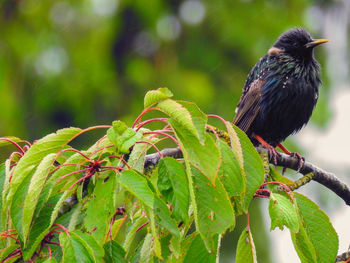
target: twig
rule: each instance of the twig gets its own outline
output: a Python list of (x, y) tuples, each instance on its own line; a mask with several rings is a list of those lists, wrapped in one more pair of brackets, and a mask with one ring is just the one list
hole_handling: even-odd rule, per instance
[[(323, 185), (332, 191), (345, 201), (346, 204), (350, 206), (350, 188), (344, 183), (339, 180), (333, 173), (327, 172), (318, 167), (313, 164), (305, 161), (299, 170), (300, 174), (306, 175), (313, 172), (313, 180)], [(298, 171), (299, 161), (297, 157), (290, 156), (283, 153), (277, 154), (277, 166), (285, 167), (293, 170)], [(154, 153), (152, 154), (146, 155), (145, 162), (145, 168), (156, 165), (159, 161), (160, 157), (158, 153)], [(164, 156), (168, 156), (176, 158), (182, 158), (182, 151), (178, 148), (168, 148), (161, 151)], [(266, 151), (266, 149), (261, 147), (256, 147), (258, 152)]]

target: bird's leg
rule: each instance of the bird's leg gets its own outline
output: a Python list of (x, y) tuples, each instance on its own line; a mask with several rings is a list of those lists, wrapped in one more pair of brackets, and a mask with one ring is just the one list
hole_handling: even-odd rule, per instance
[(300, 170), (302, 166), (305, 161), (305, 158), (298, 153), (294, 152), (291, 152), (287, 149), (280, 143), (278, 143), (277, 146), (285, 153), (293, 157), (296, 157), (298, 160), (298, 171)]
[(277, 156), (278, 152), (276, 151), (275, 147), (274, 147), (265, 141), (262, 137), (258, 135), (254, 135), (253, 137), (258, 141), (259, 141), (262, 146), (267, 149), (271, 160), (272, 160), (275, 165), (277, 165)]

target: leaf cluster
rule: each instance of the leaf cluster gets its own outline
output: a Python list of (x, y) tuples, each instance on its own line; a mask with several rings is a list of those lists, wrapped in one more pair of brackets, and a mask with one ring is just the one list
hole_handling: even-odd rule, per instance
[[(208, 117), (192, 102), (173, 100), (171, 91), (163, 88), (146, 93), (144, 102), (145, 108), (131, 127), (120, 121), (115, 121), (112, 126), (93, 127), (83, 130), (76, 128), (62, 129), (22, 148), (20, 140), (2, 139), (13, 144), (20, 150), (10, 156), (0, 167), (0, 258), (1, 262), (13, 262), (19, 259), (40, 262), (213, 262), (219, 261), (221, 238), (226, 232), (234, 230), (237, 216), (247, 215), (252, 198), (269, 198), (269, 212), (271, 219), (271, 229), (288, 227), (294, 246), (302, 262), (334, 262), (337, 252), (338, 238), (327, 216), (318, 206), (305, 196), (293, 192), (282, 182), (283, 176), (271, 169), (265, 159), (261, 158), (245, 133), (219, 117), (225, 125), (229, 139), (229, 143), (221, 138), (214, 127), (208, 124)], [(242, 232), (237, 245), (236, 262), (258, 262), (252, 232), (247, 219), (247, 226)], [(83, 133), (98, 128), (108, 128), (106, 134), (85, 151), (72, 148), (70, 142)], [(156, 145), (165, 138), (181, 148), (183, 158), (164, 157)], [(144, 167), (145, 157), (152, 148), (162, 157), (158, 164), (150, 169)], [(141, 120), (149, 111), (160, 111), (165, 117)], [(160, 129), (154, 131), (144, 127), (151, 122), (159, 122), (165, 125)]]

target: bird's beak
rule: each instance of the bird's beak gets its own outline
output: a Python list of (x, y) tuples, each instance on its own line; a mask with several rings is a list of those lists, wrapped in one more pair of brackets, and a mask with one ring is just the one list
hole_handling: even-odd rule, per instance
[(316, 40), (315, 40), (306, 44), (305, 45), (306, 48), (309, 48), (314, 47), (321, 44), (328, 42), (330, 40), (324, 39), (318, 39)]

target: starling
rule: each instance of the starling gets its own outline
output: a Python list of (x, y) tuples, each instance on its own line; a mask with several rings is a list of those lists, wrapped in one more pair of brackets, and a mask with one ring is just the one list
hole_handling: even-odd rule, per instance
[(328, 40), (314, 40), (304, 28), (294, 28), (282, 34), (275, 43), (253, 68), (249, 74), (243, 89), (242, 95), (236, 109), (236, 113), (233, 123), (244, 131), (252, 141), (255, 146), (260, 144), (268, 149), (276, 163), (276, 152), (275, 147), (279, 146), (285, 153), (292, 154), (280, 144), (283, 141), (290, 135), (299, 131), (309, 120), (318, 98), (318, 91), (321, 83), (319, 63), (315, 60), (313, 51), (316, 46), (323, 43), (328, 42)]

